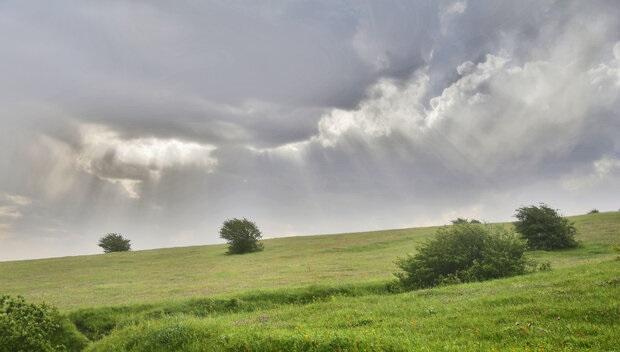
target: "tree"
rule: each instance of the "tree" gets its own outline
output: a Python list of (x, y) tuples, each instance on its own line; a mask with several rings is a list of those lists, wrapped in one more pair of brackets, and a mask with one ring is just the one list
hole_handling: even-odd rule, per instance
[(403, 271), (394, 274), (400, 281), (401, 286), (406, 289), (417, 289), (452, 283), (481, 281), (498, 278), (518, 275), (527, 272), (528, 263), (524, 255), (526, 248), (526, 243), (513, 232), (503, 227), (464, 222), (440, 229), (436, 232), (435, 236), (427, 241), (419, 248), (417, 254), (397, 259), (396, 264)]
[(523, 238), (527, 240), (528, 245), (530, 249), (539, 250), (550, 250), (576, 247), (577, 243), (574, 238), (576, 230), (573, 224), (559, 214), (557, 210), (552, 209), (547, 205), (542, 203), (538, 206), (531, 206), (518, 208), (515, 217), (519, 220), (514, 223), (516, 231), (520, 233)]
[(466, 223), (478, 224), (482, 223), (478, 220), (474, 219), (469, 220), (466, 218), (460, 218), (460, 217), (454, 220), (451, 220), (452, 224), (454, 225)]
[(220, 237), (226, 240), (229, 245), (228, 254), (240, 254), (259, 251), (263, 250), (263, 244), (258, 241), (262, 238), (261, 232), (257, 227), (255, 223), (244, 218), (242, 219), (233, 218), (225, 221), (220, 231)]
[(130, 251), (131, 247), (130, 240), (125, 238), (120, 234), (114, 233), (110, 233), (101, 238), (100, 238), (98, 246), (104, 249), (104, 253), (117, 252), (121, 252)]

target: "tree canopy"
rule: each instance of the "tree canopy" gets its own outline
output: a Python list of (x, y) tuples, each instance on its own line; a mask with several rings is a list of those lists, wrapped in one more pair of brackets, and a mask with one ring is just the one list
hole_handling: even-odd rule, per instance
[(121, 234), (115, 233), (110, 233), (100, 238), (98, 246), (104, 249), (104, 253), (117, 252), (121, 252), (130, 251), (131, 247), (130, 240), (124, 238)]
[(515, 217), (519, 220), (514, 223), (516, 231), (520, 233), (523, 238), (527, 240), (528, 245), (530, 249), (539, 250), (550, 250), (577, 247), (577, 243), (574, 238), (576, 230), (572, 223), (567, 219), (559, 214), (557, 210), (552, 209), (547, 205), (542, 203), (538, 206), (530, 206), (518, 208)]
[(255, 223), (244, 218), (242, 219), (234, 218), (225, 221), (220, 231), (220, 238), (226, 239), (229, 246), (228, 253), (231, 254), (240, 254), (259, 251), (263, 250), (263, 244), (258, 240), (262, 239), (262, 235)]

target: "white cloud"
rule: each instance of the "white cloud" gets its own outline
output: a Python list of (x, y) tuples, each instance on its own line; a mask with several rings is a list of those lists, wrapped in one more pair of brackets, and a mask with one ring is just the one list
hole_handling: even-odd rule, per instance
[(104, 180), (121, 185), (131, 198), (139, 198), (139, 187), (142, 182), (148, 180), (156, 181), (160, 178), (162, 170), (170, 168), (192, 166), (200, 168), (207, 172), (213, 172), (217, 164), (217, 160), (212, 156), (215, 146), (182, 141), (174, 139), (148, 138), (140, 138), (124, 139), (116, 132), (102, 126), (90, 125), (82, 127), (82, 140), (83, 146), (78, 158), (78, 163), (83, 170)]
[(602, 63), (595, 67), (590, 68), (588, 71), (589, 78), (593, 87), (593, 93), (598, 95), (600, 99), (608, 103), (613, 103), (613, 99), (617, 99), (617, 89), (620, 89), (620, 41), (613, 46), (614, 59), (607, 62)]
[(593, 67), (572, 62), (532, 61), (519, 66), (511, 63), (510, 57), (504, 52), (500, 55), (487, 55), (485, 60), (477, 64), (467, 61), (457, 67), (460, 78), (443, 90), (442, 94), (429, 100), (430, 109), (424, 108), (429, 76), (421, 70), (404, 85), (383, 79), (369, 91), (368, 98), (354, 110), (335, 109), (323, 116), (318, 125), (319, 134), (309, 141), (318, 141), (324, 147), (333, 147), (348, 139), (359, 139), (378, 147), (386, 142), (379, 138), (398, 133), (409, 139), (411, 156), (415, 157), (421, 153), (431, 153), (458, 168), (470, 168), (472, 172), (488, 174), (518, 168), (535, 169), (548, 158), (568, 158), (572, 150), (584, 142), (583, 135), (597, 119), (612, 122), (614, 117), (608, 114), (597, 116), (599, 110), (613, 110), (618, 101), (618, 66), (616, 60)]
[(393, 80), (382, 80), (369, 90), (369, 98), (360, 104), (356, 110), (347, 111), (339, 109), (335, 109), (322, 117), (318, 124), (319, 135), (315, 138), (324, 146), (334, 147), (340, 139), (351, 134), (361, 138), (373, 138), (390, 136), (394, 131), (404, 131), (410, 134), (419, 128), (423, 124), (424, 114), (424, 108), (422, 104), (422, 98), (426, 93), (426, 85), (429, 77), (423, 72), (418, 73), (403, 87)]
[(7, 218), (11, 219), (23, 217), (21, 213), (16, 206), (0, 206), (0, 218)]
[(28, 197), (21, 195), (16, 194), (0, 193), (0, 204), (10, 204), (20, 206), (24, 206), (28, 205), (32, 203), (32, 199)]
[(30, 205), (32, 201), (30, 198), (24, 196), (12, 194), (0, 193), (0, 239), (8, 239), (15, 236), (14, 229), (14, 223), (19, 220), (24, 216), (22, 209)]
[(463, 14), (467, 8), (467, 1), (461, 0), (447, 5), (440, 9), (439, 15), (441, 28), (441, 33), (445, 35), (448, 33), (454, 17)]

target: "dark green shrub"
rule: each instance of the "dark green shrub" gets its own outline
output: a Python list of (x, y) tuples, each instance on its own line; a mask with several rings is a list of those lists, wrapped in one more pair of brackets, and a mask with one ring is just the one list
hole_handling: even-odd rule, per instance
[(460, 217), (454, 220), (451, 220), (451, 223), (454, 225), (466, 223), (471, 223), (478, 224), (482, 223), (478, 220), (474, 219), (469, 220), (465, 218), (460, 218)]
[(263, 250), (263, 245), (259, 241), (262, 237), (261, 231), (257, 227), (255, 223), (246, 219), (246, 218), (241, 219), (234, 218), (225, 221), (220, 231), (220, 237), (226, 240), (229, 245), (228, 254), (240, 254), (259, 251)]
[(78, 333), (70, 321), (60, 315), (56, 308), (44, 303), (39, 304), (27, 303), (23, 297), (1, 296), (0, 301), (0, 352), (27, 351), (79, 351), (86, 347), (87, 340)]
[(523, 274), (527, 271), (527, 262), (524, 256), (526, 245), (516, 234), (501, 227), (471, 223), (461, 223), (452, 226), (439, 229), (433, 238), (423, 244), (415, 255), (410, 255), (404, 258), (399, 258), (396, 263), (402, 271), (395, 274), (405, 289), (417, 289), (452, 283), (480, 281)]
[(125, 238), (120, 234), (114, 233), (110, 233), (101, 238), (100, 238), (98, 246), (104, 249), (104, 253), (117, 252), (123, 252), (130, 251), (131, 247), (130, 240)]
[(576, 247), (577, 243), (574, 238), (576, 231), (575, 227), (566, 218), (559, 215), (558, 211), (551, 208), (547, 205), (542, 203), (538, 206), (522, 207), (518, 209), (515, 217), (519, 220), (514, 223), (516, 231), (526, 240), (530, 249), (539, 250), (550, 250)]
[(595, 209), (592, 209), (592, 210), (587, 213), (590, 214), (595, 214), (599, 213), (599, 210)]

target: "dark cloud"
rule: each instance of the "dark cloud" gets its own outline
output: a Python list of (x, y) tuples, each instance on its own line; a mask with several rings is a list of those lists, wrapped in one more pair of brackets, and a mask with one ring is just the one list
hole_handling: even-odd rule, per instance
[(359, 1), (274, 1), (267, 3), (243, 1), (169, 2), (159, 1), (54, 1), (5, 1), (0, 4), (0, 109), (3, 125), (0, 137), (0, 260), (98, 252), (95, 241), (106, 232), (124, 232), (137, 249), (218, 242), (217, 229), (226, 218), (246, 216), (258, 222), (267, 237), (437, 224), (459, 217), (506, 221), (517, 207), (543, 201), (569, 212), (616, 209), (614, 194), (620, 189), (620, 118), (620, 22), (615, 15), (620, 8), (616, 1)]

